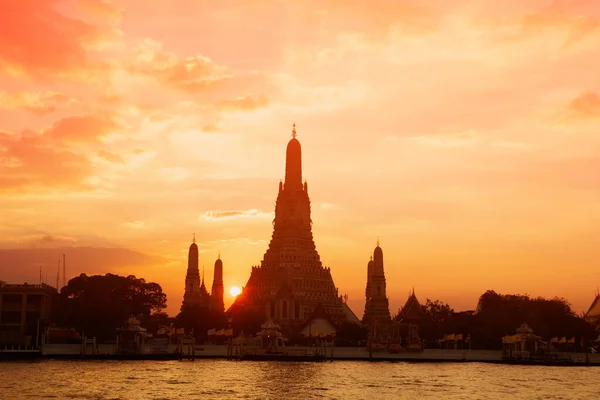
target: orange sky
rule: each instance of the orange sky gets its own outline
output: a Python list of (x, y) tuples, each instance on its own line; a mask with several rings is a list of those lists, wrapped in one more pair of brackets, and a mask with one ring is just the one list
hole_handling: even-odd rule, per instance
[[(212, 265), (220, 249), (224, 263), (225, 287), (245, 285), (251, 266), (259, 263), (270, 239), (274, 205), (292, 123), (296, 122), (312, 204), (315, 240), (325, 266), (330, 266), (340, 293), (348, 293), (351, 307), (362, 317), (367, 263), (377, 236), (381, 237), (392, 312), (402, 305), (413, 285), (419, 298), (440, 298), (458, 309), (473, 309), (484, 290), (568, 298), (578, 312), (587, 308), (599, 283), (600, 243), (600, 3), (595, 0), (413, 0), (210, 1), (206, 0), (5, 0), (0, 3), (0, 249), (43, 249), (84, 245), (77, 257), (68, 254), (70, 273), (132, 273), (160, 283), (169, 296), (169, 313), (177, 313), (182, 296), (188, 246), (195, 231), (208, 282), (212, 283)], [(25, 257), (0, 260), (0, 280), (36, 281), (40, 263), (54, 276), (59, 250), (33, 262)], [(114, 247), (134, 250), (148, 256), (136, 260), (115, 256)]]

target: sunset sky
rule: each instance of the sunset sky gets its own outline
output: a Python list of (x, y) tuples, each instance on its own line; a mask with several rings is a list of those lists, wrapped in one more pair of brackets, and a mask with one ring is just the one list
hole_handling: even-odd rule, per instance
[(392, 313), (398, 311), (413, 286), (419, 299), (434, 298), (450, 303), (456, 310), (473, 309), (483, 291), (566, 297), (578, 312), (588, 309), (600, 280), (600, 3), (596, 0), (295, 0), (4, 0), (0, 2), (0, 250), (0, 281), (39, 282), (39, 264), (54, 283), (59, 255), (66, 252), (69, 276), (110, 272), (135, 275), (160, 283), (168, 296), (168, 313), (177, 314), (183, 294), (187, 251), (195, 232), (209, 286), (212, 282), (212, 267), (219, 251), (223, 259), (225, 287), (245, 285), (252, 266), (260, 263), (269, 241), (279, 180), (284, 177), (285, 149), (295, 122), (312, 206), (313, 231), (318, 252), (357, 315), (362, 318), (367, 261), (380, 236)]

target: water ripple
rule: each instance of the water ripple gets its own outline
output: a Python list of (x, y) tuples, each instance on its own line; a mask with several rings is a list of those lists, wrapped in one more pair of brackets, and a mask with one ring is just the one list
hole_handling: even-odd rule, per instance
[(555, 367), (513, 366), (471, 363), (443, 363), (439, 364), (347, 362), (319, 363), (253, 362), (230, 362), (222, 360), (198, 360), (194, 362), (110, 361), (44, 361), (32, 363), (0, 363), (0, 397), (8, 399), (96, 399), (100, 400), (241, 399), (369, 399), (471, 399), (594, 399), (600, 391), (600, 383), (597, 379), (598, 369), (593, 367)]

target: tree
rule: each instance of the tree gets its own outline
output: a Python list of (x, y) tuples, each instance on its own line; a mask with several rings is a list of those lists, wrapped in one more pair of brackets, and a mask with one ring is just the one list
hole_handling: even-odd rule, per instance
[(514, 334), (519, 326), (525, 323), (538, 335), (547, 340), (553, 337), (576, 337), (576, 344), (582, 339), (586, 341), (593, 337), (593, 331), (588, 323), (575, 314), (567, 300), (558, 297), (547, 299), (541, 297), (532, 298), (528, 295), (502, 295), (490, 290), (482, 295), (479, 300), (477, 312), (473, 317), (472, 324), (472, 339), (474, 348), (482, 348), (493, 349), (501, 347), (501, 337)]
[(424, 321), (420, 325), (420, 336), (427, 342), (428, 346), (434, 346), (438, 339), (447, 333), (454, 333), (454, 327), (452, 323), (452, 319), (455, 311), (447, 304), (439, 300), (426, 299), (425, 305), (423, 307), (423, 311), (425, 315)]
[(195, 339), (201, 343), (206, 339), (208, 329), (213, 328), (212, 323), (213, 318), (210, 311), (207, 307), (203, 307), (199, 305), (182, 305), (180, 313), (176, 316), (176, 326), (179, 328), (184, 328), (187, 334), (193, 330)]
[(151, 333), (156, 333), (160, 327), (166, 326), (167, 327), (174, 323), (175, 323), (175, 318), (169, 317), (167, 313), (160, 311), (152, 314), (146, 318), (142, 322), (144, 327)]
[(338, 328), (336, 334), (336, 346), (356, 346), (360, 343), (366, 343), (368, 336), (368, 329), (365, 325), (349, 322), (343, 322)]
[(444, 303), (439, 300), (432, 301), (431, 299), (426, 299), (426, 303), (423, 307), (423, 310), (426, 316), (436, 325), (441, 325), (449, 321), (455, 311), (446, 303)]
[(66, 327), (74, 327), (79, 331), (89, 337), (95, 336), (100, 340), (115, 339), (116, 329), (124, 325), (130, 315), (134, 315), (146, 320), (154, 312), (161, 312), (166, 306), (166, 295), (159, 284), (145, 281), (132, 275), (126, 277), (112, 274), (88, 276), (84, 274), (70, 280), (67, 286), (61, 290), (59, 301), (58, 322)]

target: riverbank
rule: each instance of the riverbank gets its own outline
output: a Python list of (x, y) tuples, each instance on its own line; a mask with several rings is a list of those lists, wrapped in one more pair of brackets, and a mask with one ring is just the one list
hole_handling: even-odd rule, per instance
[[(294, 346), (281, 348), (281, 355), (266, 354), (256, 357), (234, 357), (226, 345), (196, 345), (193, 354), (193, 358), (200, 359), (210, 358), (215, 359), (231, 359), (235, 360), (244, 359), (278, 361), (290, 360), (297, 361), (361, 361), (384, 362), (438, 363), (451, 362), (478, 362), (500, 364), (529, 365), (559, 365), (582, 366), (600, 366), (600, 354), (570, 353), (559, 353), (560, 358), (553, 360), (504, 360), (501, 351), (489, 350), (464, 350), (426, 349), (421, 352), (410, 352), (392, 353), (381, 351), (370, 353), (366, 347), (340, 347), (328, 348), (324, 357), (297, 357), (298, 353), (311, 353), (315, 348)], [(27, 359), (118, 360), (153, 360), (157, 361), (182, 359), (187, 360), (191, 358), (188, 354), (178, 354), (178, 347), (172, 344), (162, 352), (158, 353), (147, 347), (142, 354), (117, 354), (115, 345), (105, 344), (99, 344), (95, 350), (82, 355), (82, 346), (75, 344), (51, 344), (44, 346), (42, 350), (17, 351), (13, 350), (0, 350), (0, 360)]]

